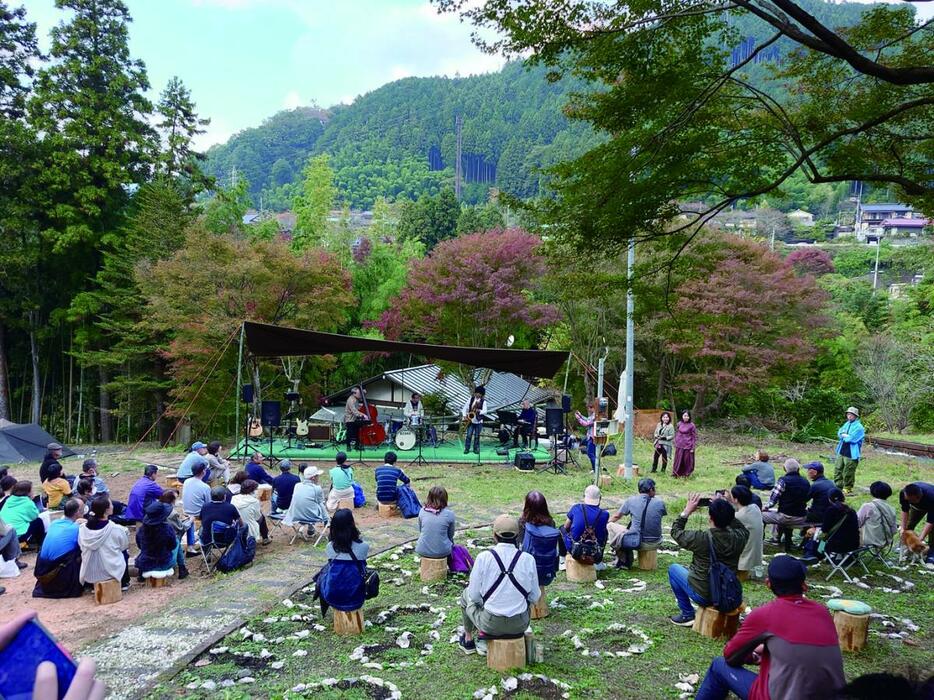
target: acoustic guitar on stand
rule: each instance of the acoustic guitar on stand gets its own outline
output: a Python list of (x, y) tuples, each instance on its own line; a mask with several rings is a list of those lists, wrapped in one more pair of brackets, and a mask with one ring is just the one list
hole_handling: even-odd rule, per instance
[(254, 417), (250, 419), (247, 429), (249, 437), (255, 438), (263, 436), (263, 429), (260, 418)]

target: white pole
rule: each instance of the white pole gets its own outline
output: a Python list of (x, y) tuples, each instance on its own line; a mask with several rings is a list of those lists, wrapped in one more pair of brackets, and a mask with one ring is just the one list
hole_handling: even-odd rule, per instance
[(594, 415), (593, 436), (595, 452), (594, 475), (594, 484), (599, 485), (600, 466), (602, 447), (597, 441), (598, 436), (597, 425), (601, 415), (600, 409), (603, 397), (605, 360), (608, 354), (608, 347), (605, 347), (603, 355), (598, 359), (598, 376), (596, 405)]
[(633, 402), (634, 348), (634, 293), (633, 288), (635, 249), (635, 238), (630, 238), (628, 246), (627, 269), (627, 312), (626, 345), (625, 400), (624, 455), (624, 475), (627, 480), (632, 479), (634, 412)]
[(877, 288), (879, 266), (881, 247), (881, 234), (877, 238), (877, 248), (874, 268), (873, 281), (873, 290), (875, 291)]
[[(242, 387), (242, 371), (243, 353), (245, 330), (245, 323), (242, 322), (239, 342), (239, 346), (237, 370), (237, 392), (235, 398), (236, 407), (235, 412), (236, 427), (235, 431), (235, 435), (239, 435), (239, 431), (243, 428), (240, 422), (240, 402)], [(244, 457), (245, 458), (246, 445), (244, 443)]]

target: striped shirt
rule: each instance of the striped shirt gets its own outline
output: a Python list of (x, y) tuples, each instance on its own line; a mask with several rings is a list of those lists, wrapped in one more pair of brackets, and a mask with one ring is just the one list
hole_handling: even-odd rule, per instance
[(398, 497), (397, 492), (397, 482), (400, 481), (404, 484), (409, 484), (410, 480), (401, 469), (390, 465), (384, 465), (379, 467), (375, 470), (376, 490), (376, 497), (378, 502), (389, 503), (396, 502)]

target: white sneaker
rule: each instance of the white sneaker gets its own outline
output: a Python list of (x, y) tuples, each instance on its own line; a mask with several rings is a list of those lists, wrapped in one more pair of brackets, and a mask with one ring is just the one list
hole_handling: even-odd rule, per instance
[(486, 640), (478, 637), (475, 641), (476, 645), (476, 651), (479, 656), (487, 656), (487, 644)]
[(560, 556), (559, 561), (559, 568), (558, 566), (559, 571), (565, 571), (566, 569), (565, 558)]

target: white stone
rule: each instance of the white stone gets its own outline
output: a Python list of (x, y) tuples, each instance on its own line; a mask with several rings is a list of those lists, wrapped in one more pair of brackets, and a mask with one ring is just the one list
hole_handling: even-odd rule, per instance
[(215, 690), (217, 686), (216, 682), (212, 680), (206, 680), (201, 684), (201, 688), (206, 690), (211, 691)]
[(256, 682), (254, 678), (250, 676), (245, 677), (238, 680), (238, 683), (243, 684), (251, 684)]
[(216, 647), (209, 650), (209, 653), (217, 655), (222, 654), (228, 651), (228, 647), (224, 646), (220, 647)]
[(288, 608), (290, 608), (294, 607), (294, 603), (289, 599), (286, 599), (282, 601), (282, 605)]
[(304, 629), (299, 631), (295, 633), (294, 637), (301, 639), (309, 636), (311, 632), (307, 629)]
[(309, 651), (305, 650), (299, 649), (301, 650), (297, 650), (291, 655), (294, 657), (303, 657), (307, 656), (308, 652)]
[(285, 663), (284, 661), (276, 661), (269, 664), (272, 669), (278, 670), (284, 667)]
[(265, 648), (263, 648), (259, 653), (259, 658), (264, 659), (265, 659), (270, 657), (274, 655)]
[(510, 677), (502, 680), (502, 684), (503, 688), (506, 692), (510, 692), (516, 690), (518, 686), (518, 679), (515, 677)]

